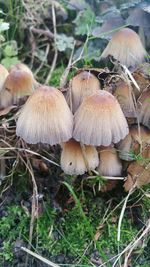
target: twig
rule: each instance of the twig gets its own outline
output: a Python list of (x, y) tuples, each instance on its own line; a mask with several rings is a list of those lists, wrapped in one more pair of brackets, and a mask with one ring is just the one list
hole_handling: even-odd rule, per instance
[(139, 92), (140, 90), (140, 88), (134, 78), (131, 73), (125, 65), (121, 65), (125, 71), (125, 72), (129, 77), (130, 79), (133, 83)]
[(45, 263), (50, 266), (53, 267), (60, 267), (60, 266), (48, 260), (34, 252), (24, 247), (21, 247), (21, 251), (22, 250), (29, 254), (38, 259), (44, 263)]
[(141, 239), (150, 232), (150, 220), (149, 218), (147, 225), (145, 229), (141, 234), (133, 243), (126, 257), (125, 256), (124, 267), (128, 267), (128, 260), (131, 254), (134, 249), (138, 244)]
[(50, 44), (47, 44), (45, 54), (41, 63), (37, 70), (34, 72), (35, 77), (36, 76), (43, 66), (47, 58), (50, 48)]
[(131, 188), (126, 198), (125, 199), (121, 212), (119, 219), (118, 226), (117, 241), (119, 242), (120, 241), (121, 229), (121, 225), (124, 214), (127, 204), (128, 200), (130, 196), (134, 191), (134, 190), (135, 189)]
[(58, 55), (58, 51), (56, 43), (57, 34), (56, 23), (56, 16), (55, 11), (54, 2), (52, 2), (52, 18), (53, 22), (54, 34), (54, 56), (51, 68), (45, 82), (45, 84), (48, 84), (51, 78), (51, 77), (56, 65)]
[(75, 45), (76, 45), (76, 41), (74, 41), (73, 48), (71, 52), (71, 53), (68, 64), (60, 79), (60, 86), (61, 88), (65, 86), (67, 81), (67, 79), (70, 69), (72, 65), (72, 61), (74, 53)]
[(51, 40), (52, 39), (54, 39), (54, 35), (49, 29), (45, 30), (41, 29), (38, 29), (34, 27), (30, 27), (31, 32), (43, 35), (47, 37), (47, 38)]

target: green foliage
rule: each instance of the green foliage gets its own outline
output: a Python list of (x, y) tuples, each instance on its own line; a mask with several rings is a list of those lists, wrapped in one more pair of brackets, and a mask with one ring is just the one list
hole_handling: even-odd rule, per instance
[(74, 45), (74, 38), (72, 37), (68, 37), (67, 35), (63, 34), (57, 34), (56, 45), (57, 45), (57, 49), (61, 52), (67, 51), (65, 50), (67, 49), (73, 49)]
[(18, 237), (19, 236), (20, 238), (26, 236), (27, 236), (28, 230), (27, 228), (29, 219), (20, 207), (16, 205), (10, 205), (6, 210), (6, 215), (1, 218), (0, 219), (0, 235), (3, 241), (2, 244), (2, 250), (0, 253), (0, 262), (3, 262), (4, 260), (8, 261), (12, 261), (13, 259), (13, 255), (12, 251), (13, 247), (13, 243)]
[(95, 21), (95, 15), (93, 11), (92, 12), (91, 8), (88, 8), (84, 10), (79, 12), (75, 20), (74, 21), (75, 25), (76, 23), (76, 27), (75, 31), (76, 35), (86, 35), (90, 33), (91, 33), (92, 28), (94, 27)]

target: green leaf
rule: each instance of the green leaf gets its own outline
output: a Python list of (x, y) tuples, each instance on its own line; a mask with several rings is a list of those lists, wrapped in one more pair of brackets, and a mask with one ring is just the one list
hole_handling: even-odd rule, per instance
[(69, 48), (69, 49), (73, 49), (74, 43), (74, 38), (72, 37), (68, 37), (67, 35), (63, 34), (57, 34), (56, 42), (57, 48), (60, 52), (62, 52)]
[(89, 9), (84, 10), (79, 12), (75, 20), (74, 21), (75, 25), (76, 23), (76, 27), (75, 31), (77, 35), (85, 35), (91, 32), (91, 30), (95, 24), (96, 23), (96, 19), (95, 15), (92, 10), (88, 8)]
[(4, 50), (4, 55), (5, 57), (9, 57), (16, 56), (18, 53), (17, 47), (16, 47), (15, 43), (12, 43), (8, 45), (7, 44)]
[(1, 60), (1, 64), (3, 65), (8, 69), (11, 67), (9, 66), (16, 64), (20, 62), (17, 57), (5, 57), (5, 58)]

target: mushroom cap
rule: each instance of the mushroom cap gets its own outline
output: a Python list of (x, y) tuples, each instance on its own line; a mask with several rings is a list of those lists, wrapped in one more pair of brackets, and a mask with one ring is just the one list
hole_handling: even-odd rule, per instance
[[(73, 113), (75, 113), (75, 112), (78, 108), (85, 97), (90, 95), (100, 89), (100, 84), (99, 80), (90, 72), (88, 71), (85, 71), (81, 72), (74, 77), (73, 78), (70, 84), (70, 88), (69, 89), (67, 99), (69, 100), (66, 102), (71, 102), (70, 105), (72, 108)], [(72, 99), (69, 99), (70, 98)]]
[(147, 128), (141, 125), (139, 128), (138, 125), (135, 125), (130, 128), (130, 133), (133, 139), (143, 146), (149, 144), (150, 144), (150, 130)]
[(116, 176), (120, 176), (122, 172), (122, 165), (120, 160), (117, 154), (117, 152), (115, 148), (110, 146), (111, 147), (100, 147), (98, 150), (99, 156), (100, 158), (100, 162), (98, 167), (98, 171), (100, 175), (109, 176), (113, 177)]
[(76, 112), (74, 116), (74, 125), (73, 138), (78, 141), (82, 142), (83, 144), (90, 145), (99, 146), (101, 145), (108, 146), (112, 143), (117, 143), (126, 136), (129, 132), (127, 122), (122, 111), (118, 102), (113, 95), (108, 92), (100, 90), (96, 93), (92, 95), (85, 98), (80, 106)]
[(17, 103), (19, 99), (32, 94), (34, 90), (34, 81), (33, 76), (29, 73), (25, 71), (16, 69), (13, 69), (9, 74), (6, 79), (4, 83), (3, 88), (0, 93), (0, 106), (1, 108), (5, 108), (12, 104), (16, 104), (16, 101)]
[(32, 76), (33, 82), (35, 89), (38, 85), (39, 86), (38, 82), (36, 81), (33, 74), (31, 70), (26, 64), (20, 62), (12, 66), (11, 67), (9, 70), (10, 73), (15, 70), (25, 71), (26, 72), (31, 76)]
[(2, 90), (4, 83), (9, 73), (6, 68), (2, 65), (0, 63), (0, 92)]
[(142, 153), (142, 160), (140, 161), (135, 161), (130, 164), (127, 170), (128, 176), (127, 174), (127, 179), (124, 184), (125, 191), (129, 191), (134, 185), (138, 187), (140, 187), (149, 183), (150, 183), (150, 164), (149, 166), (150, 158), (150, 147), (148, 146)]
[(72, 136), (73, 120), (73, 116), (69, 108), (63, 95), (59, 90), (52, 87), (45, 86), (41, 86), (29, 97), (22, 110), (17, 121), (16, 134), (25, 140), (28, 144), (35, 144), (40, 142), (45, 143), (52, 145), (59, 144), (59, 143), (68, 141)]
[(143, 124), (143, 125), (148, 127), (150, 130), (150, 90), (146, 90), (148, 91), (143, 92), (139, 98), (138, 101), (138, 112), (139, 122)]
[(23, 96), (27, 96), (32, 94), (34, 90), (34, 84), (33, 77), (29, 72), (22, 70), (15, 69), (11, 71), (7, 77), (5, 82), (4, 85), (4, 89), (5, 89), (11, 93), (11, 95), (15, 98), (19, 98)]
[[(80, 143), (72, 139), (71, 140), (63, 144), (63, 147), (61, 155), (61, 167), (66, 174), (73, 175), (81, 175), (88, 171), (81, 147)], [(99, 162), (98, 153), (95, 147), (91, 146), (85, 146), (86, 160), (87, 161), (89, 170), (93, 170), (98, 166)]]
[(135, 108), (133, 100), (132, 89), (125, 81), (119, 81), (116, 86), (115, 90), (113, 94), (116, 98), (118, 101), (125, 116), (126, 117), (135, 117)]
[(107, 46), (104, 50), (101, 56), (103, 58), (105, 58), (109, 56), (112, 56), (119, 61), (121, 62), (119, 63), (126, 65), (127, 67), (131, 66), (135, 66), (136, 64), (141, 63), (144, 61), (146, 54), (145, 50), (141, 42), (140, 38), (137, 33), (132, 30), (128, 28), (124, 28), (120, 30), (113, 35)]

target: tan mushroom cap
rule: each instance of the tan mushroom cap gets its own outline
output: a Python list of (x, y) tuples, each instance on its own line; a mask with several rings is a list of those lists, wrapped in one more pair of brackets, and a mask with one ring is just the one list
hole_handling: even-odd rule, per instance
[(99, 155), (100, 159), (100, 162), (98, 167), (98, 171), (100, 175), (105, 176), (112, 176), (110, 177), (120, 176), (122, 172), (122, 165), (120, 160), (117, 154), (117, 152), (115, 148), (110, 146), (108, 147), (100, 147), (98, 150)]
[(7, 77), (6, 82), (5, 80), (4, 88), (8, 91), (10, 92), (13, 97), (17, 97), (19, 98), (23, 96), (27, 96), (32, 94), (34, 90), (33, 77), (30, 73), (27, 72), (22, 70), (12, 70)]
[(125, 116), (126, 117), (135, 117), (135, 108), (133, 100), (133, 94), (131, 86), (130, 86), (124, 81), (119, 81), (116, 86), (116, 88), (113, 94), (116, 98), (118, 101)]
[[(98, 166), (99, 162), (98, 153), (95, 147), (91, 146), (85, 146), (86, 161), (84, 158), (80, 143), (72, 139), (71, 140), (63, 144), (63, 147), (61, 155), (61, 167), (63, 171), (67, 174), (72, 175), (81, 175), (88, 171), (89, 170), (93, 170)], [(87, 160), (87, 165), (89, 166), (86, 166), (86, 162)]]
[(31, 76), (32, 76), (33, 81), (34, 85), (34, 87), (37, 87), (38, 85), (38, 83), (35, 79), (33, 74), (31, 70), (26, 64), (20, 62), (16, 64), (11, 66), (11, 68), (9, 70), (10, 73), (15, 70), (25, 71), (26, 72)]
[(117, 145), (117, 147), (119, 151), (119, 155), (121, 159), (129, 161), (131, 160), (131, 161), (133, 160), (133, 156), (132, 153), (136, 155), (139, 154), (141, 148), (143, 148), (149, 144), (150, 144), (150, 130), (143, 126), (133, 125), (129, 130), (129, 134), (122, 140)]
[(62, 93), (58, 89), (51, 87), (45, 86), (41, 86), (29, 97), (22, 110), (17, 121), (16, 134), (22, 138), (28, 143), (33, 144), (39, 143), (39, 142), (48, 144), (53, 145), (68, 141), (72, 136), (73, 120), (73, 116), (70, 110)]
[(146, 90), (148, 91), (143, 92), (139, 98), (138, 101), (138, 112), (139, 122), (143, 124), (143, 125), (148, 127), (150, 130), (150, 90)]
[(2, 90), (4, 83), (8, 75), (9, 74), (7, 70), (4, 66), (0, 64), (0, 92)]
[(142, 155), (142, 160), (140, 161), (135, 161), (130, 164), (127, 170), (128, 176), (127, 174), (127, 179), (124, 184), (125, 191), (129, 191), (133, 186), (140, 187), (149, 183), (150, 183), (150, 147), (148, 146), (147, 148), (143, 150)]
[(28, 72), (21, 70), (13, 69), (9, 74), (6, 79), (1, 92), (0, 99), (0, 104), (3, 108), (7, 107), (12, 104), (16, 104), (20, 98), (31, 95), (33, 93), (34, 89), (34, 80), (32, 75)]
[(70, 102), (70, 106), (72, 106), (72, 110), (74, 114), (75, 112), (78, 108), (85, 97), (90, 95), (94, 93), (98, 90), (100, 89), (100, 84), (99, 80), (90, 72), (88, 71), (84, 71), (82, 72), (81, 72), (74, 77), (73, 78), (70, 84), (70, 87), (68, 91), (68, 95), (67, 97), (68, 101), (66, 102)]
[(78, 141), (84, 143), (82, 144), (98, 146), (102, 145), (104, 146), (108, 146), (112, 143), (117, 143), (126, 136), (129, 132), (127, 122), (122, 111), (118, 102), (113, 95), (105, 91), (101, 90), (94, 94), (85, 98), (79, 108), (76, 112), (74, 116), (74, 125), (73, 138)]
[(135, 66), (135, 65), (143, 62), (146, 55), (146, 53), (139, 36), (136, 32), (128, 28), (124, 28), (118, 31), (119, 32), (114, 33), (112, 38), (109, 42), (107, 46), (100, 57), (105, 58), (109, 56), (109, 55), (112, 56), (119, 61), (121, 62), (119, 63), (126, 65), (127, 67), (131, 66)]

